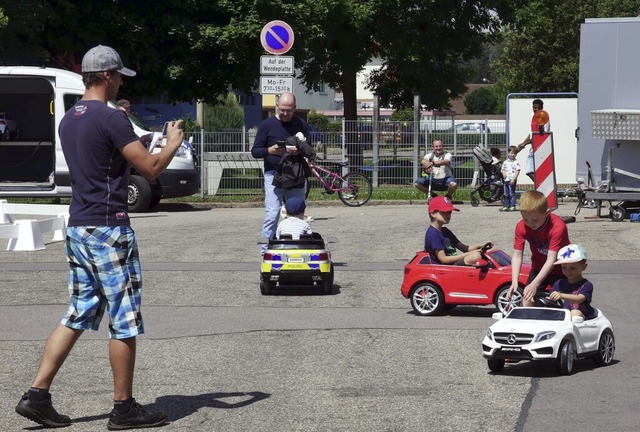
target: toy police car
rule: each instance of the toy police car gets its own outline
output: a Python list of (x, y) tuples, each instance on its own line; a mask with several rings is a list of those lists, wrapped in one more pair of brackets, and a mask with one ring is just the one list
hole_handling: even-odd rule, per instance
[(318, 232), (311, 235), (301, 235), (299, 240), (292, 240), (290, 236), (281, 236), (281, 239), (271, 239), (263, 256), (261, 267), (261, 273), (260, 290), (263, 295), (270, 295), (277, 284), (284, 285), (320, 285), (324, 294), (331, 294), (334, 280), (334, 269), (331, 259), (331, 254), (327, 248), (324, 240)]
[(499, 372), (503, 370), (505, 359), (530, 360), (546, 360), (555, 361), (559, 373), (568, 375), (572, 373), (575, 358), (591, 358), (598, 366), (611, 365), (615, 350), (615, 342), (612, 323), (597, 309), (597, 316), (593, 319), (585, 320), (581, 317), (572, 317), (568, 309), (537, 307), (521, 307), (512, 309), (506, 316), (499, 312), (493, 314), (493, 318), (499, 320), (488, 328), (482, 344), (483, 355), (487, 360), (489, 369), (493, 372)]

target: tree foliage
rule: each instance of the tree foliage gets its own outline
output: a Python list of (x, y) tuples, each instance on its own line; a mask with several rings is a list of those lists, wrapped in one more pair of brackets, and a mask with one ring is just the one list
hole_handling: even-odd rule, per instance
[(244, 123), (244, 112), (238, 101), (236, 96), (233, 92), (229, 92), (226, 96), (219, 96), (215, 104), (206, 104), (204, 107), (204, 129), (208, 131), (221, 131), (227, 129), (238, 129), (243, 127)]
[(498, 84), (504, 94), (515, 92), (557, 92), (578, 91), (579, 52), (580, 46), (580, 26), (585, 18), (638, 16), (640, 9), (640, 0), (531, 0), (518, 9), (512, 22), (505, 32), (505, 40), (504, 51), (497, 62), (495, 69)]
[(465, 98), (464, 103), (467, 114), (492, 114), (496, 113), (497, 103), (497, 96), (492, 90), (486, 87), (480, 87), (468, 93)]
[(198, 99), (212, 101), (232, 87), (247, 92), (256, 87), (259, 77), (259, 58), (264, 53), (259, 41), (260, 30), (268, 22), (277, 18), (288, 22), (295, 29), (295, 42), (291, 52), (300, 71), (299, 77), (308, 89), (318, 89), (322, 83), (341, 89), (344, 97), (346, 119), (356, 119), (356, 75), (371, 59), (380, 58), (383, 67), (369, 76), (368, 88), (379, 95), (381, 106), (411, 107), (414, 93), (420, 94), (421, 102), (431, 108), (447, 108), (450, 100), (463, 93), (470, 72), (465, 63), (479, 53), (482, 42), (494, 34), (522, 0), (195, 0), (159, 0), (151, 4), (146, 0), (0, 0), (0, 9), (8, 19), (6, 27), (0, 29), (3, 45), (0, 49), (0, 62), (7, 64), (30, 64), (72, 68), (78, 65), (87, 49), (98, 44), (110, 45), (118, 50), (128, 66), (138, 71), (138, 78), (125, 85), (122, 90), (123, 96), (130, 97), (163, 93), (174, 101)]

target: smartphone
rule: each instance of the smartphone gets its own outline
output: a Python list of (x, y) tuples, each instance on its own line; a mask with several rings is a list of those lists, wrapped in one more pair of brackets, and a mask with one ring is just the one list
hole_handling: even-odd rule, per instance
[(163, 125), (162, 136), (164, 138), (166, 138), (168, 134), (168, 129), (171, 122), (167, 121), (169, 122), (165, 122), (164, 127)]
[(277, 141), (277, 147), (282, 148), (284, 148), (286, 145), (285, 141)]

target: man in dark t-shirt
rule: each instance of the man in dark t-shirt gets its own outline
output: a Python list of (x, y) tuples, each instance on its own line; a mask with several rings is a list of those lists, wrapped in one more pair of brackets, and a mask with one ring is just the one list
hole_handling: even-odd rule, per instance
[[(103, 315), (107, 312), (110, 332), (109, 356), (114, 382), (114, 407), (109, 416), (108, 429), (126, 429), (161, 426), (168, 421), (164, 412), (150, 412), (137, 403), (132, 395), (137, 335), (145, 333), (140, 309), (142, 283), (136, 236), (130, 226), (127, 203), (129, 163), (146, 178), (154, 179), (167, 167), (182, 142), (183, 136), (179, 120), (169, 128), (166, 145), (160, 153), (150, 154), (134, 132), (125, 112), (107, 107), (108, 100), (115, 99), (122, 82), (122, 75), (135, 76), (135, 72), (124, 67), (118, 53), (109, 47), (99, 45), (88, 51), (82, 61), (83, 80), (86, 90), (81, 100), (64, 115), (59, 127), (62, 149), (70, 171), (72, 194), (69, 223), (66, 231), (65, 250), (69, 264), (69, 279), (70, 305), (65, 316), (48, 338), (37, 373), (30, 389), (24, 394), (16, 407), (17, 413), (47, 427), (63, 427), (71, 424), (70, 418), (57, 412), (53, 407), (49, 389), (60, 367), (84, 330), (98, 330)], [(83, 383), (84, 388), (92, 387), (92, 383)]]

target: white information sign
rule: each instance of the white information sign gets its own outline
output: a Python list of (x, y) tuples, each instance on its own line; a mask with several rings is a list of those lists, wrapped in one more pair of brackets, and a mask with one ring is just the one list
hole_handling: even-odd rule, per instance
[(261, 56), (260, 63), (260, 75), (292, 75), (294, 72), (294, 56)]
[(284, 92), (293, 92), (293, 77), (260, 76), (260, 91), (259, 93), (263, 95), (268, 94), (273, 94), (278, 95)]

